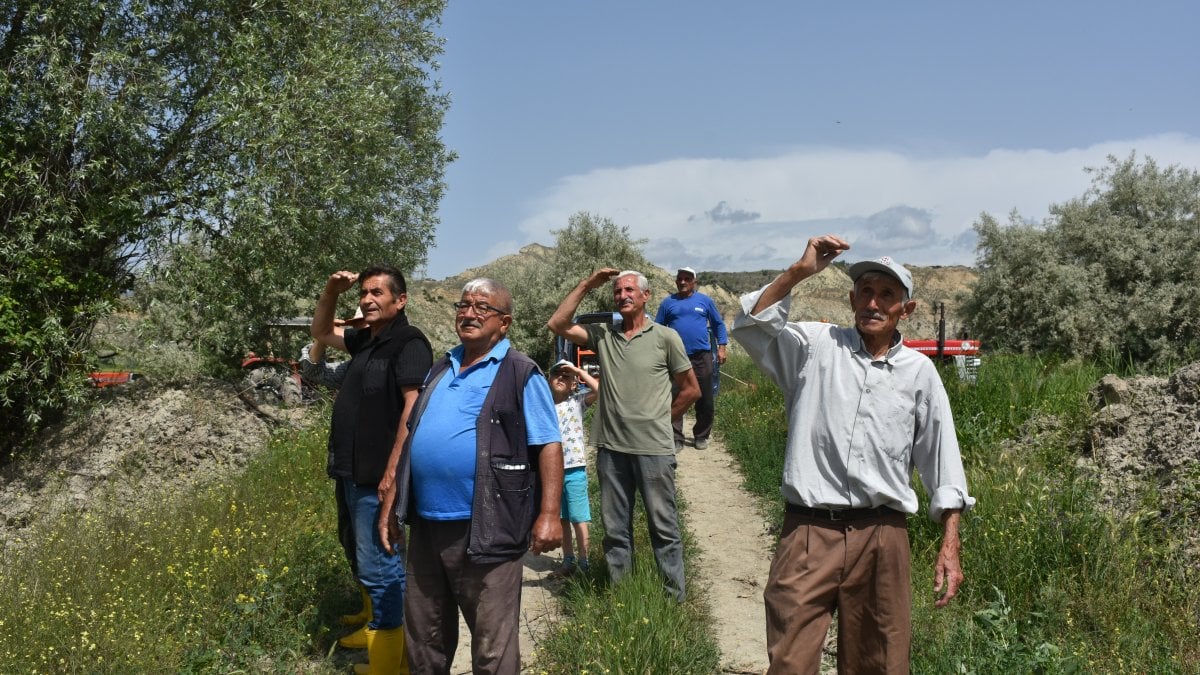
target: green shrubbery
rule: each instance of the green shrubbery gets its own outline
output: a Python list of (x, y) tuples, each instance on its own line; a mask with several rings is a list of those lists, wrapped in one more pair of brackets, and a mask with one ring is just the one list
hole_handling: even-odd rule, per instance
[(1121, 360), (1159, 365), (1184, 363), (1200, 354), (1200, 312), (1195, 311), (1200, 280), (1200, 173), (1176, 166), (1161, 169), (1149, 158), (1139, 166), (1132, 156), (1122, 161), (1110, 157), (1109, 165), (1097, 171), (1091, 191), (1079, 198), (1049, 207), (1051, 215), (1040, 227), (1026, 223), (1014, 212), (1006, 228), (986, 213), (977, 224), (980, 277), (964, 309), (973, 333), (991, 348), (1103, 360)]
[[(555, 232), (555, 246), (548, 259), (513, 271), (510, 279), (506, 281), (512, 292), (517, 310), (508, 335), (516, 347), (533, 358), (547, 368), (553, 356), (554, 337), (544, 325), (561, 302), (578, 283), (599, 267), (610, 266), (623, 270), (632, 269), (648, 274), (649, 265), (641, 251), (643, 241), (632, 239), (627, 227), (618, 226), (610, 219), (581, 212), (572, 215), (567, 226)], [(613, 310), (611, 293), (599, 290), (589, 294), (580, 305), (578, 313)]]
[(431, 79), (442, 42), (431, 30), (445, 4), (440, 0), (391, 3), (368, 0), (299, 0), (276, 6), (221, 0), (175, 3), (62, 1), (41, 4), (7, 3), (0, 11), (0, 348), (0, 458), (27, 438), (45, 416), (79, 400), (90, 331), (139, 276), (138, 300), (164, 341), (188, 345), (211, 365), (229, 367), (250, 347), (261, 347), (267, 320), (296, 313), (297, 298), (313, 298), (331, 270), (383, 260), (408, 271), (423, 263), (432, 235), (445, 165), (451, 158), (438, 136), (447, 100)]

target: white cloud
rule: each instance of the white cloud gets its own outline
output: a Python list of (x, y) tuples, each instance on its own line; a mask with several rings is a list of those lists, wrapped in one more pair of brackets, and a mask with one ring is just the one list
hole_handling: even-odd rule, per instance
[(623, 168), (606, 168), (564, 178), (529, 205), (520, 229), (529, 241), (552, 243), (551, 230), (563, 227), (572, 213), (587, 210), (629, 227), (633, 236), (648, 239), (646, 251), (652, 262), (667, 268), (685, 264), (702, 269), (731, 271), (784, 267), (800, 255), (809, 236), (831, 232), (845, 236), (854, 246), (844, 259), (851, 261), (887, 254), (914, 264), (974, 264), (974, 238), (971, 226), (983, 211), (1004, 220), (1014, 208), (1026, 219), (1043, 220), (1049, 206), (1083, 195), (1092, 182), (1084, 167), (1104, 167), (1107, 155), (1153, 157), (1160, 166), (1175, 164), (1200, 169), (1200, 139), (1176, 133), (1061, 151), (997, 149), (982, 156), (915, 157), (894, 152), (820, 148), (801, 148), (777, 156), (752, 159), (683, 159)]

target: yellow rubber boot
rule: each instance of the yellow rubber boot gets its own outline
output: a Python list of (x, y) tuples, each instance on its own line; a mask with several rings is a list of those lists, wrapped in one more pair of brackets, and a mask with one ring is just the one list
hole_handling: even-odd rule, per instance
[(373, 613), (373, 609), (370, 596), (364, 586), (359, 583), (359, 588), (362, 601), (362, 609), (356, 614), (343, 615), (339, 620), (343, 625), (361, 625), (365, 624), (372, 619)]
[(368, 641), (367, 634), (369, 629), (364, 625), (351, 633), (338, 639), (338, 645), (347, 649), (364, 649), (368, 648)]
[(398, 673), (405, 675), (409, 675), (405, 642), (404, 625), (395, 628), (382, 630), (366, 629), (367, 636), (368, 664), (356, 664), (354, 668), (356, 675), (394, 675)]

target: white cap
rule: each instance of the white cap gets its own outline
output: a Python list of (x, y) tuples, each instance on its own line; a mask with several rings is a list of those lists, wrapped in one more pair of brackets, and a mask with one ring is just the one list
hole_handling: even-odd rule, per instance
[(343, 320), (335, 319), (335, 326), (341, 326), (355, 328), (361, 328), (367, 325), (364, 319), (361, 306), (358, 306), (352, 318)]
[(855, 281), (866, 272), (875, 271), (884, 273), (896, 279), (905, 288), (910, 299), (914, 296), (914, 288), (912, 275), (907, 269), (888, 256), (884, 256), (872, 261), (860, 261), (850, 266), (848, 273), (851, 279)]
[(551, 366), (548, 372), (552, 373), (556, 370), (564, 366), (569, 366), (573, 365), (571, 362), (565, 359), (560, 359)]
[(689, 267), (679, 267), (677, 270), (677, 274), (680, 272), (685, 272), (689, 274), (694, 278), (697, 278), (698, 276), (693, 268)]

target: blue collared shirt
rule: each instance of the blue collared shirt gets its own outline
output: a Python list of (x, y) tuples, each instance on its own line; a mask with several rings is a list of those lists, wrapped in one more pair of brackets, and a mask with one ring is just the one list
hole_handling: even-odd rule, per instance
[(681, 336), (686, 352), (690, 355), (700, 352), (710, 351), (710, 327), (720, 346), (727, 343), (726, 327), (720, 312), (712, 300), (708, 296), (698, 292), (694, 292), (686, 298), (681, 298), (674, 294), (664, 299), (657, 312), (655, 322), (672, 328)]
[[(512, 345), (506, 337), (496, 344), (484, 359), (462, 371), (461, 365), (465, 350), (462, 344), (448, 351), (451, 367), (436, 384), (410, 446), (412, 478), (417, 513), (428, 520), (461, 520), (470, 518), (474, 489), (476, 450), (476, 423), (501, 362)], [(528, 445), (541, 445), (561, 441), (557, 415), (551, 392), (544, 377), (531, 376), (524, 385), (524, 412)]]

